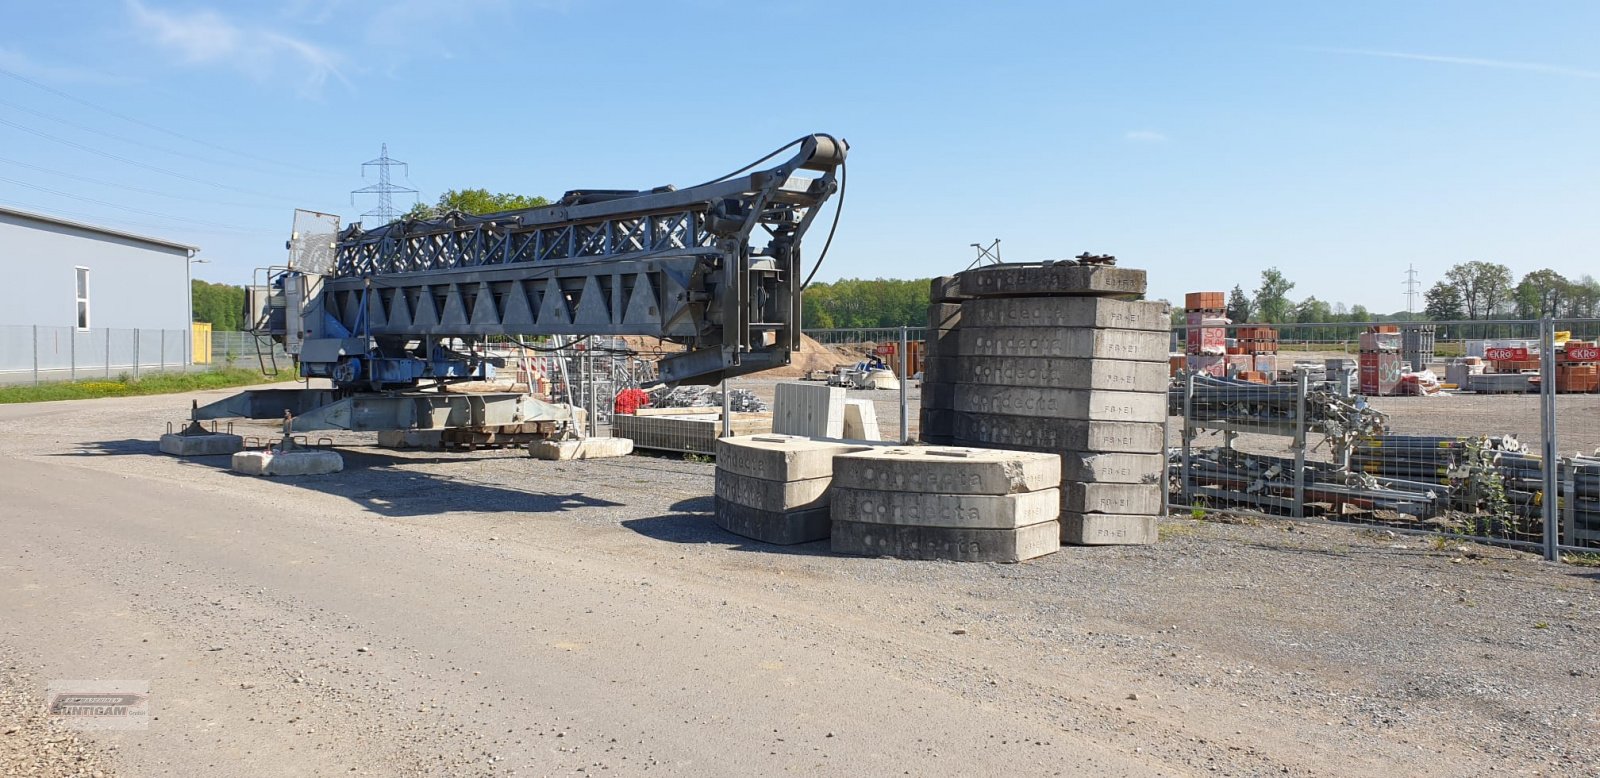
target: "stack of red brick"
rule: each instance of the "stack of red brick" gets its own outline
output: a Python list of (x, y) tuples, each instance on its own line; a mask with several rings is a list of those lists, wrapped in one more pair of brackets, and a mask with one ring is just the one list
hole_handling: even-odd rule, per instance
[(1600, 351), (1594, 342), (1569, 341), (1557, 356), (1556, 373), (1556, 391), (1562, 393), (1591, 393), (1600, 391)]
[(1226, 295), (1222, 292), (1190, 292), (1185, 297), (1186, 335), (1186, 356), (1188, 368), (1192, 371), (1214, 375), (1220, 377), (1227, 373), (1227, 342)]

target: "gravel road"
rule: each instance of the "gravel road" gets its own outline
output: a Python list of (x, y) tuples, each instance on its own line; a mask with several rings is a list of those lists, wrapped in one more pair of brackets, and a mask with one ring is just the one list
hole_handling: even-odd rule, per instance
[[(831, 556), (824, 543), (780, 549), (741, 540), (710, 523), (711, 465), (655, 456), (572, 463), (537, 462), (508, 452), (389, 452), (369, 447), (369, 436), (340, 435), (348, 470), (333, 476), (266, 480), (230, 474), (223, 458), (181, 460), (156, 454), (154, 439), (190, 398), (155, 397), (0, 407), (0, 768), (27, 775), (434, 775), (663, 774), (1370, 775), (1595, 774), (1600, 771), (1600, 575), (1592, 568), (1554, 566), (1515, 552), (1313, 524), (1165, 521), (1156, 547), (1072, 549), (1020, 566), (919, 563)], [(54, 758), (48, 741), (64, 736), (29, 711), (49, 678), (148, 679), (153, 714), (148, 730), (79, 733), (80, 757)]]

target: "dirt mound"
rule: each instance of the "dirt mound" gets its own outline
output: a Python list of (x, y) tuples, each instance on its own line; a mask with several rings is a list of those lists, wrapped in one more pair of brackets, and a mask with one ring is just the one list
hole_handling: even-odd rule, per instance
[[(800, 348), (792, 354), (791, 365), (760, 372), (754, 375), (776, 378), (797, 378), (812, 370), (832, 371), (836, 366), (853, 364), (865, 358), (869, 349), (857, 348), (830, 348), (802, 334)], [(684, 351), (683, 345), (666, 342), (654, 337), (634, 336), (623, 336), (619, 339), (645, 359), (658, 358), (662, 355)]]

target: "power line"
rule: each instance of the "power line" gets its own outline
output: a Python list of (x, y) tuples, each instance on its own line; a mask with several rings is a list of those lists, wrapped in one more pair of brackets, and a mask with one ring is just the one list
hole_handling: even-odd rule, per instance
[(130, 165), (177, 178), (217, 188), (280, 201), (290, 199), (284, 197), (205, 180), (153, 165), (148, 164), (106, 152), (35, 129), (0, 117), (0, 123), (57, 143)]
[(237, 163), (226, 162), (178, 150), (173, 149), (123, 136), (98, 128), (81, 124), (5, 100), (0, 100), (0, 104), (22, 112), (79, 130), (162, 153), (185, 158), (211, 165), (240, 168), (270, 175), (281, 175), (256, 167), (241, 166)]
[(228, 202), (205, 198), (177, 195), (70, 173), (40, 166), (0, 156), (0, 163), (8, 164), (83, 182), (122, 189), (138, 193), (173, 199), (224, 206), (265, 210), (276, 210), (276, 207), (270, 206)]
[(62, 98), (85, 106), (122, 120), (190, 142), (230, 154), (296, 170), (332, 177), (337, 174), (265, 158), (246, 152), (235, 150), (142, 120), (107, 108), (30, 79), (8, 69), (0, 68), (0, 74)]
[(364, 223), (371, 217), (371, 223), (381, 225), (394, 221), (401, 214), (393, 208), (392, 195), (396, 193), (409, 193), (416, 195), (418, 190), (408, 187), (391, 184), (390, 167), (399, 167), (405, 170), (408, 177), (408, 168), (407, 163), (390, 158), (387, 153), (387, 146), (385, 142), (381, 147), (380, 157), (362, 164), (363, 178), (367, 167), (374, 166), (378, 168), (379, 183), (351, 191), (351, 200), (354, 205), (355, 194), (377, 194), (379, 206), (362, 214), (361, 218)]
[(210, 226), (233, 231), (249, 231), (235, 226), (177, 216), (131, 207), (61, 191), (19, 180), (0, 176), (0, 182), (5, 182), (46, 193), (139, 214), (206, 226)]
[[(111, 223), (161, 231), (170, 231), (212, 234), (219, 234), (237, 235), (239, 231), (232, 230), (222, 231), (164, 224), (156, 224), (105, 216), (86, 212), (42, 206), (32, 203), (4, 198), (0, 198), (0, 203), (18, 207), (29, 211), (51, 216), (81, 218), (93, 223)], [(250, 234), (267, 235), (277, 234), (264, 230), (254, 230)]]
[(1407, 314), (1414, 314), (1417, 294), (1417, 289), (1419, 285), (1416, 272), (1413, 265), (1408, 265), (1408, 269), (1406, 272), (1407, 279), (1405, 282), (1406, 289), (1407, 309)]

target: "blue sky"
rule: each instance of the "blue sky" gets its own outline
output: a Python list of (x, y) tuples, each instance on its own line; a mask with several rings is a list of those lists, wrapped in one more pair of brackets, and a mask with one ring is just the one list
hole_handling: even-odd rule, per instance
[(375, 203), (351, 200), (348, 191), (375, 182), (359, 169), (386, 142), (426, 200), (451, 187), (556, 195), (568, 189), (685, 185), (731, 170), (804, 133), (825, 131), (851, 141), (848, 202), (832, 253), (818, 277), (913, 277), (960, 270), (975, 256), (970, 244), (1000, 237), (1003, 257), (1016, 261), (1106, 252), (1150, 271), (1152, 296), (1174, 298), (1189, 290), (1255, 286), (1261, 268), (1275, 264), (1298, 285), (1291, 294), (1399, 311), (1406, 265), (1415, 264), (1425, 288), (1455, 261), (1503, 261), (1519, 274), (1545, 266), (1573, 276), (1599, 268), (1600, 103), (1600, 3), (1180, 2), (1075, 3), (501, 2), (344, 1), (212, 4), (155, 0), (59, 2), (10, 7), (0, 45), (0, 203), (199, 244), (213, 264), (196, 267), (200, 278), (243, 283), (256, 267), (279, 262), (295, 206), (355, 217)]

